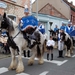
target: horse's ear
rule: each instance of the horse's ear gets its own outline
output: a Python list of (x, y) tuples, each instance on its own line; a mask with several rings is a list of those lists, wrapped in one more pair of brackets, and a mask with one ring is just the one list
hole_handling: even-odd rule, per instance
[(3, 18), (6, 18), (6, 13), (4, 12)]

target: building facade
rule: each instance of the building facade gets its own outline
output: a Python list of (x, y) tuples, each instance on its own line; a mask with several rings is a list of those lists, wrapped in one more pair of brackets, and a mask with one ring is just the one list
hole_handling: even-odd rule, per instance
[(75, 5), (74, 7), (73, 2), (70, 2), (70, 4), (67, 0), (63, 0), (70, 8), (70, 20), (74, 26), (75, 24)]
[(5, 12), (6, 12), (8, 16), (17, 22), (19, 21), (19, 17), (20, 19), (23, 15), (24, 17), (24, 8), (25, 4), (28, 5), (29, 9), (30, 8), (30, 4), (31, 0), (1, 0), (0, 3), (4, 2), (2, 3), (6, 4), (6, 8), (0, 7), (0, 14), (4, 15), (2, 14)]
[[(38, 13), (42, 13), (43, 12), (43, 14), (48, 14), (48, 15), (57, 16), (57, 17), (63, 18), (61, 16), (62, 15), (64, 17), (68, 19), (70, 19), (70, 6), (66, 4), (63, 0), (38, 0)], [(33, 5), (32, 5), (32, 11), (35, 12), (37, 11), (37, 0), (33, 3)], [(57, 12), (54, 11), (55, 8), (60, 13), (59, 15)], [(60, 15), (60, 14), (62, 14)], [(49, 7), (48, 7), (49, 6)]]

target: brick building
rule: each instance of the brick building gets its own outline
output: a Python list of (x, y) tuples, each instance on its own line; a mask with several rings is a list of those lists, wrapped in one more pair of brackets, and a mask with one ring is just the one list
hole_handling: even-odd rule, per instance
[(32, 0), (1, 0), (0, 2), (2, 2), (6, 4), (8, 6), (6, 8), (0, 7), (0, 14), (2, 14), (3, 16), (4, 10), (8, 15), (8, 16), (17, 22), (19, 21), (19, 17), (20, 19), (23, 15), (24, 17), (24, 6), (25, 4), (28, 5), (29, 9), (30, 7), (30, 1)]
[(67, 0), (63, 0), (64, 2), (70, 6), (70, 19), (73, 25), (75, 25), (75, 5), (74, 7), (73, 2), (69, 3)]

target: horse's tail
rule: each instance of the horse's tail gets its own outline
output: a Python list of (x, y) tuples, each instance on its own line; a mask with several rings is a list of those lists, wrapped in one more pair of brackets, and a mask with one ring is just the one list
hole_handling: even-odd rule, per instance
[(41, 57), (41, 51), (39, 45), (37, 45), (37, 57)]

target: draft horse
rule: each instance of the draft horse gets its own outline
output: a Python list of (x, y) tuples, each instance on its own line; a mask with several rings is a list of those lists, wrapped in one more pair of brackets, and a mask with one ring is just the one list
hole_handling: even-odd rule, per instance
[(71, 55), (73, 52), (73, 41), (69, 34), (65, 32), (64, 31), (61, 35), (61, 40), (64, 41), (64, 45), (66, 46), (66, 51), (65, 56), (70, 57), (71, 57)]
[[(24, 65), (22, 59), (22, 52), (23, 50), (27, 50), (28, 48), (27, 47), (28, 43), (27, 42), (23, 37), (23, 35), (21, 31), (19, 30), (18, 25), (18, 24), (10, 19), (6, 16), (6, 14), (5, 12), (3, 16), (0, 16), (0, 26), (2, 30), (3, 31), (7, 31), (8, 37), (7, 43), (9, 44), (11, 55), (12, 59), (11, 63), (9, 67), (10, 70), (15, 69), (16, 69), (16, 72), (19, 73), (23, 72), (24, 70)], [(43, 64), (44, 63), (43, 56), (44, 52), (45, 48), (44, 50), (45, 46), (44, 48), (45, 43), (45, 39), (43, 34), (39, 31), (36, 31), (33, 33), (41, 35), (39, 36), (40, 40), (40, 43), (42, 43), (38, 45), (37, 43), (31, 50), (33, 53), (28, 62), (28, 65), (33, 65), (34, 61), (34, 58), (37, 57), (38, 57), (38, 62), (39, 64)], [(15, 53), (16, 49), (18, 52), (18, 63), (16, 60)], [(31, 40), (32, 44), (34, 40)], [(38, 47), (39, 45), (39, 49)]]

